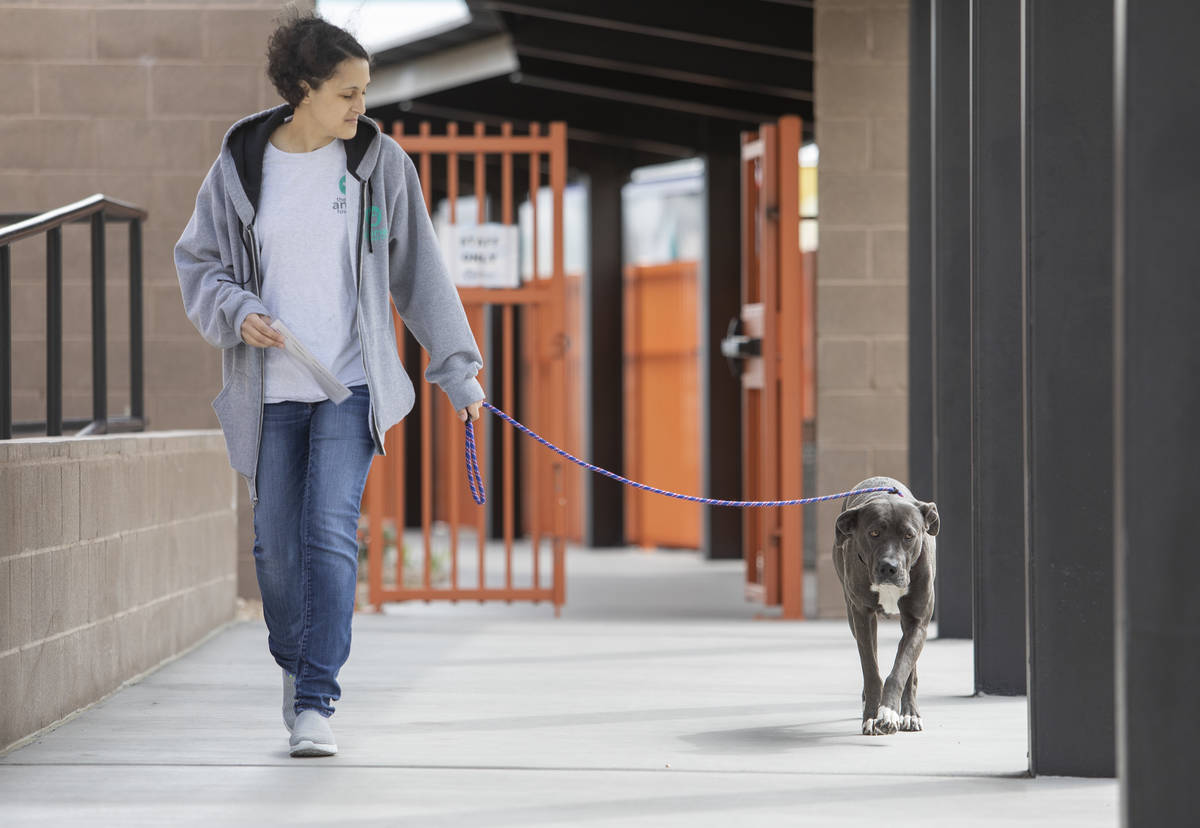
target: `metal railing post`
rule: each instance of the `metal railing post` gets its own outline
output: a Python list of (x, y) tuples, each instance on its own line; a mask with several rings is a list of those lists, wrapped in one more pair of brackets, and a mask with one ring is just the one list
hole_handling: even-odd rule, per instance
[(106, 334), (105, 270), (106, 266), (105, 231), (105, 218), (101, 212), (91, 217), (92, 273), (92, 336), (93, 368), (93, 423), (101, 429), (107, 421)]
[(131, 393), (131, 416), (136, 419), (144, 419), (143, 344), (143, 264), (142, 227), (141, 220), (130, 220), (129, 231), (129, 253), (130, 261), (129, 284), (130, 318), (130, 371)]
[(11, 367), (12, 343), (11, 320), (11, 262), (9, 245), (2, 245), (0, 249), (0, 344), (4, 347), (0, 360), (0, 392), (4, 396), (0, 403), (0, 439), (12, 439), (12, 378)]
[(62, 227), (55, 227), (46, 232), (46, 313), (47, 317), (46, 352), (46, 384), (47, 436), (61, 436), (63, 427), (62, 396), (63, 392), (62, 371), (63, 336), (62, 323)]

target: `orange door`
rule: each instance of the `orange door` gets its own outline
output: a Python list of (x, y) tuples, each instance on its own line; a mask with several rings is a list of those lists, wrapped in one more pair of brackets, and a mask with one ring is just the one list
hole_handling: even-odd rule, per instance
[[(811, 404), (806, 398), (812, 324), (811, 282), (806, 281), (799, 240), (799, 174), (800, 118), (786, 117), (742, 138), (742, 310), (721, 347), (734, 368), (741, 371), (743, 393), (743, 488), (745, 500), (795, 499), (803, 496), (803, 452), (805, 415)], [(743, 525), (743, 549), (747, 595), (767, 606), (781, 606), (785, 618), (803, 618), (803, 521), (801, 507), (747, 509)]]
[[(624, 460), (626, 477), (660, 488), (681, 493), (698, 493), (701, 489), (698, 294), (698, 266), (696, 262), (674, 262), (655, 266), (633, 266), (626, 269), (624, 284), (624, 385), (625, 429)], [(697, 504), (625, 488), (625, 529), (627, 542), (642, 546), (699, 548), (701, 531), (701, 507)]]

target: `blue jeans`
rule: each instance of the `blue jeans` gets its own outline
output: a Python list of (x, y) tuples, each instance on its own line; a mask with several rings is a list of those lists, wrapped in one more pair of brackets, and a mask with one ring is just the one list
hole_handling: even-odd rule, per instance
[(265, 404), (257, 474), (258, 501), (254, 508), (254, 557), (272, 656), (282, 668), (295, 675), (295, 710), (313, 709), (327, 717), (335, 711), (330, 701), (341, 698), (337, 675), (349, 655), (357, 579), (357, 531), (362, 495), (375, 449), (369, 426), (369, 394), (366, 385), (352, 387), (352, 396), (338, 406), (327, 400), (315, 403), (287, 402)]

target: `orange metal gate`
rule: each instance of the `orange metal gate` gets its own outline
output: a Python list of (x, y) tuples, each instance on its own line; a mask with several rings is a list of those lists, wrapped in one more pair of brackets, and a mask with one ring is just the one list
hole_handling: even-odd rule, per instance
[[(512, 429), (495, 420), (502, 446), (502, 472), (490, 485), (489, 498), (502, 497), (503, 564), (488, 565), (486, 511), (471, 501), (464, 471), (465, 432), (444, 394), (422, 379), (429, 358), (423, 351), (422, 376), (417, 378), (420, 418), (421, 533), (406, 532), (404, 421), (388, 433), (389, 454), (375, 458), (364, 495), (362, 527), (367, 547), (367, 601), (372, 605), (404, 600), (552, 601), (557, 613), (565, 601), (565, 551), (566, 523), (563, 460), (546, 451), (522, 453), (523, 481), (515, 480), (515, 436)], [(533, 211), (533, 278), (518, 288), (458, 288), (469, 320), (487, 364), (498, 366), (500, 377), (479, 375), (491, 402), (510, 412), (516, 411), (515, 378), (520, 371), (523, 422), (561, 446), (566, 432), (563, 199), (566, 182), (566, 125), (552, 122), (546, 135), (533, 123), (528, 135), (513, 135), (511, 124), (503, 124), (499, 134), (488, 135), (483, 123), (476, 123), (472, 135), (458, 135), (457, 124), (449, 123), (446, 135), (430, 135), (429, 123), (421, 123), (418, 136), (406, 135), (398, 121), (390, 134), (417, 163), (427, 208), (432, 208), (433, 163), (436, 157), (445, 171), (450, 224), (457, 222), (456, 203), (460, 195), (475, 195), (479, 224), (487, 220), (487, 159), (500, 157), (499, 220), (513, 225), (515, 199), (524, 190), (513, 181), (514, 156), (529, 158), (528, 192)], [(552, 202), (552, 275), (539, 280), (537, 194), (543, 185), (542, 162), (548, 167)], [(532, 548), (528, 561), (514, 560), (515, 492), (519, 484), (525, 501), (525, 521)], [(490, 361), (483, 337), (487, 307), (500, 306), (501, 347)], [(489, 414), (475, 426), (480, 464), (485, 465)], [(460, 533), (474, 532), (475, 560), (460, 557)], [(473, 189), (464, 193), (459, 180), (461, 166), (473, 167)], [(397, 342), (403, 354), (407, 331), (393, 308)], [(543, 570), (542, 542), (549, 543), (549, 584)], [(406, 538), (421, 552), (407, 556)], [(521, 354), (515, 347), (518, 323), (521, 336)], [(475, 571), (459, 577), (472, 564)]]
[[(812, 282), (800, 252), (799, 172), (800, 118), (786, 117), (742, 138), (742, 336), (761, 340), (761, 356), (746, 359), (742, 379), (743, 412), (744, 498), (758, 500), (802, 498), (804, 427), (813, 414), (813, 343)], [(744, 514), (743, 546), (747, 595), (767, 606), (782, 606), (784, 618), (803, 618), (803, 514), (800, 506), (780, 509), (748, 509)]]

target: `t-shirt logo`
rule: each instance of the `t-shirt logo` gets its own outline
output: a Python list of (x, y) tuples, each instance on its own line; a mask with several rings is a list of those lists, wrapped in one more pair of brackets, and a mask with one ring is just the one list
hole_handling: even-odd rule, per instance
[(331, 206), (332, 211), (337, 214), (344, 215), (346, 211), (345, 182), (346, 176), (342, 175), (338, 182), (340, 195), (332, 201)]
[(377, 206), (372, 205), (370, 209), (370, 216), (369, 225), (364, 231), (365, 236), (372, 242), (382, 242), (386, 240), (388, 232), (385, 224), (383, 218), (382, 210)]

